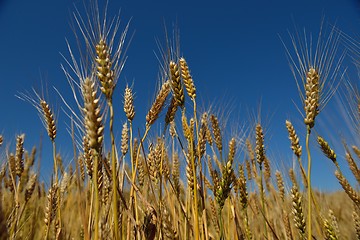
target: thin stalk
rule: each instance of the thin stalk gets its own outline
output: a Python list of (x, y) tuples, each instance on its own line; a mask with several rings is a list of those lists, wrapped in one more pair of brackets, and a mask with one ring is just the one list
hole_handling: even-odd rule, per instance
[[(195, 125), (196, 135), (198, 142), (199, 140), (199, 126), (197, 118), (197, 107), (195, 99), (194, 98), (192, 99), (193, 103), (193, 114)], [(200, 183), (201, 189), (205, 189), (204, 188), (202, 173), (202, 165), (200, 153), (200, 146), (198, 143), (197, 150), (198, 155), (199, 153), (198, 160), (198, 161), (200, 165), (199, 167), (200, 171)], [(206, 236), (205, 232), (206, 226), (203, 225), (206, 224), (206, 221), (202, 223), (202, 232), (201, 239), (204, 240), (204, 236)], [(203, 206), (205, 206), (203, 192), (201, 192), (202, 196), (201, 197)], [(193, 176), (196, 178), (196, 175)], [(194, 173), (195, 175), (195, 172)], [(195, 186), (196, 188), (196, 185)]]
[[(311, 198), (315, 208), (319, 222), (321, 222), (321, 218), (320, 209), (316, 201), (313, 191), (311, 189)], [(309, 185), (307, 175), (305, 171), (301, 162), (300, 156), (299, 158), (298, 156), (298, 160), (300, 167), (300, 169), (304, 177), (304, 179), (306, 182), (306, 188), (307, 190)], [(319, 236), (320, 234), (321, 236), (322, 232), (318, 224), (316, 225)]]
[(312, 211), (311, 206), (312, 208), (311, 197), (312, 192), (311, 187), (311, 158), (309, 144), (309, 139), (311, 131), (311, 129), (308, 125), (307, 127), (306, 142), (306, 148), (308, 160), (307, 180), (308, 186), (308, 238), (309, 240), (312, 239), (312, 232), (311, 215)]
[[(55, 181), (57, 185), (57, 186), (59, 186), (58, 173), (58, 168), (56, 158), (56, 145), (54, 140), (52, 141), (53, 149), (53, 157), (54, 161), (55, 177)], [(59, 230), (61, 231), (62, 228), (61, 223), (61, 203), (60, 188), (58, 187), (57, 190), (57, 196), (59, 204), (58, 205), (57, 209), (57, 213), (59, 225)]]
[[(141, 148), (144, 141), (150, 129), (150, 125), (146, 125), (145, 133), (144, 134), (139, 144), (140, 144), (137, 151), (136, 155), (135, 164), (133, 164), (134, 159), (133, 158), (131, 155), (132, 161), (132, 173), (130, 195), (130, 201), (129, 210), (132, 211), (130, 210), (134, 207), (136, 210), (137, 208), (137, 206), (133, 199), (135, 199), (134, 194), (134, 184), (133, 184), (135, 181), (137, 168), (138, 164), (138, 160)], [(127, 240), (131, 239), (130, 238), (130, 218), (129, 218), (127, 226), (128, 226), (127, 231)], [(135, 216), (136, 223), (138, 223), (138, 216), (136, 213)], [(132, 128), (130, 124), (130, 133), (132, 136), (131, 131)], [(133, 202), (134, 202), (134, 206), (133, 207)]]
[(92, 188), (87, 190), (90, 191), (91, 189), (90, 201), (89, 214), (88, 221), (87, 226), (88, 224), (88, 234), (89, 236), (93, 235), (91, 234), (92, 228), (92, 224), (91, 224), (92, 222), (93, 214), (92, 210), (93, 211), (94, 195), (94, 188), (96, 188), (92, 185), (94, 185), (94, 181), (90, 181), (91, 187)]
[(190, 157), (192, 168), (194, 179), (194, 192), (193, 190), (194, 198), (193, 204), (194, 216), (194, 229), (195, 239), (198, 240), (199, 240), (199, 227), (198, 212), (198, 208), (197, 189), (197, 181), (196, 172), (195, 157), (193, 145), (193, 137), (191, 134), (190, 141), (189, 139), (191, 148), (190, 151), (191, 152)]
[[(15, 209), (14, 207), (15, 212), (14, 215), (17, 220), (17, 218), (18, 218), (20, 205), (19, 198), (19, 189), (20, 181), (15, 189), (14, 187), (15, 191)], [(12, 224), (12, 226), (10, 232), (10, 236), (15, 239), (17, 230), (17, 225), (18, 223), (16, 219), (15, 221)]]
[[(188, 222), (186, 221), (184, 225), (184, 239), (188, 239), (189, 238), (188, 227)], [(187, 197), (186, 200), (186, 210), (187, 216), (190, 211), (190, 205), (189, 207), (190, 203), (188, 202), (192, 199), (189, 197)], [(189, 186), (187, 189), (187, 195), (185, 196), (191, 196), (191, 192)], [(186, 219), (186, 216), (185, 217)]]
[(95, 231), (94, 240), (98, 240), (99, 238), (99, 212), (100, 208), (99, 201), (99, 197), (98, 178), (98, 170), (99, 158), (99, 154), (97, 150), (93, 149), (94, 153), (94, 174), (93, 183), (95, 195), (95, 204), (94, 202), (95, 208)]
[(265, 236), (268, 236), (267, 226), (266, 221), (266, 217), (265, 213), (266, 214), (264, 193), (263, 180), (263, 173), (261, 165), (260, 166), (260, 194), (261, 198), (262, 210), (264, 214), (265, 221), (264, 222), (264, 226)]
[(219, 207), (218, 214), (220, 229), (220, 235), (219, 239), (222, 240), (226, 239), (225, 238), (224, 231), (223, 219), (222, 216), (221, 212), (222, 214), (222, 209), (220, 208)]
[(110, 111), (110, 120), (109, 124), (111, 140), (111, 148), (112, 168), (112, 189), (114, 189), (113, 194), (113, 210), (114, 226), (113, 230), (114, 232), (114, 236), (116, 240), (120, 239), (119, 236), (118, 225), (119, 227), (118, 220), (118, 208), (117, 199), (118, 201), (117, 194), (117, 190), (116, 192), (117, 186), (117, 181), (116, 168), (117, 162), (115, 150), (115, 141), (113, 131), (113, 126), (114, 114), (112, 100), (108, 100), (108, 104)]

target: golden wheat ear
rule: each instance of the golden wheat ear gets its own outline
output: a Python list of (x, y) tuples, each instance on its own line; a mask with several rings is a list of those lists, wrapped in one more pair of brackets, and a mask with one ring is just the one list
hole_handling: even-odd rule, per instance
[(130, 122), (134, 119), (135, 113), (134, 100), (134, 96), (132, 90), (132, 89), (127, 86), (126, 85), (124, 96), (124, 106), (123, 108), (127, 118)]
[(256, 145), (255, 150), (256, 154), (256, 158), (260, 168), (261, 171), (263, 163), (265, 160), (265, 154), (264, 137), (263, 130), (261, 125), (259, 124), (257, 124), (256, 127)]
[(101, 108), (100, 110), (99, 99), (97, 95), (95, 84), (90, 78), (86, 78), (82, 86), (82, 91), (84, 102), (84, 120), (89, 147), (93, 149), (100, 150), (103, 140), (103, 132), (104, 128), (102, 123)]
[(47, 132), (49, 137), (51, 141), (54, 141), (56, 137), (56, 133), (57, 133), (55, 121), (54, 116), (50, 107), (45, 100), (40, 100), (40, 105), (42, 109), (43, 113), (43, 118), (45, 119)]
[(28, 93), (19, 93), (18, 98), (22, 100), (26, 101), (33, 105), (39, 114), (42, 123), (46, 130), (49, 137), (52, 142), (54, 142), (56, 137), (57, 132), (56, 123), (56, 118), (55, 118), (53, 109), (49, 105), (48, 101), (46, 101), (44, 96), (39, 94), (34, 88), (33, 90), (33, 94)]
[(163, 83), (151, 107), (146, 116), (146, 123), (149, 127), (151, 125), (157, 120), (158, 116), (162, 110), (162, 109), (169, 94), (171, 90), (170, 85), (171, 84), (167, 81), (168, 82)]
[(180, 63), (181, 71), (181, 75), (183, 79), (186, 90), (189, 96), (192, 100), (195, 100), (196, 96), (196, 89), (187, 63), (185, 59), (186, 58), (180, 58), (179, 63)]
[(181, 80), (179, 71), (178, 66), (175, 62), (171, 61), (169, 65), (170, 70), (171, 82), (171, 86), (177, 103), (182, 109), (184, 106), (185, 100), (183, 88)]
[(301, 239), (306, 239), (305, 235), (306, 233), (306, 224), (302, 206), (302, 198), (298, 189), (296, 185), (293, 185), (292, 190), (291, 188), (292, 206), (292, 210), (294, 217), (295, 226), (298, 230)]
[(299, 143), (299, 137), (297, 135), (294, 127), (290, 121), (286, 120), (286, 127), (288, 131), (289, 137), (291, 144), (291, 148), (296, 156), (299, 157), (301, 157), (302, 153), (302, 148)]

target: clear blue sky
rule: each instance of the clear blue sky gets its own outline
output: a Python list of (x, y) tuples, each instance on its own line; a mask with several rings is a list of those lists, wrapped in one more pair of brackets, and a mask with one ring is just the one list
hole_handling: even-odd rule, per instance
[[(249, 119), (249, 112), (256, 112), (260, 102), (267, 134), (265, 140), (268, 147), (268, 155), (275, 163), (272, 168), (283, 167), (281, 161), (291, 161), (291, 153), (284, 122), (289, 117), (298, 129), (300, 137), (304, 140), (301, 115), (297, 111), (292, 101), (300, 102), (295, 82), (289, 67), (284, 48), (280, 40), (279, 35), (290, 45), (287, 31), (295, 32), (294, 23), (299, 29), (303, 28), (317, 36), (322, 16), (325, 16), (326, 23), (336, 24), (340, 29), (354, 37), (359, 36), (360, 16), (360, 3), (354, 0), (256, 1), (137, 1), (130, 0), (118, 1), (110, 1), (110, 15), (114, 15), (120, 8), (124, 24), (132, 18), (129, 32), (135, 34), (127, 53), (129, 57), (115, 93), (118, 106), (117, 133), (120, 139), (121, 125), (124, 121), (121, 96), (126, 83), (134, 83), (136, 115), (137, 123), (143, 125), (145, 117), (155, 90), (159, 65), (154, 53), (158, 51), (155, 39), (164, 40), (164, 20), (170, 30), (172, 23), (177, 22), (180, 31), (181, 43), (181, 52), (186, 58), (190, 66), (197, 89), (200, 105), (208, 106), (213, 103), (216, 107), (227, 107), (224, 111), (231, 112), (234, 120), (231, 124), (236, 124), (237, 118), (246, 123)], [(74, 10), (73, 3), (82, 10), (82, 1), (56, 0), (52, 1), (2, 0), (0, 4), (0, 44), (2, 53), (0, 59), (1, 78), (0, 99), (0, 108), (2, 112), (0, 120), (0, 131), (7, 141), (14, 142), (15, 134), (26, 133), (26, 145), (29, 150), (33, 144), (38, 144), (41, 133), (45, 133), (35, 110), (31, 105), (16, 98), (17, 93), (41, 87), (41, 79), (48, 85), (51, 102), (59, 109), (63, 106), (52, 89), (53, 85), (67, 97), (71, 97), (70, 89), (60, 66), (64, 61), (59, 53), (68, 56), (65, 38), (74, 44), (73, 34), (69, 24), (72, 18), (71, 14)], [(314, 163), (314, 186), (324, 190), (340, 188), (333, 174), (333, 165), (319, 154)], [(59, 110), (58, 147), (65, 158), (71, 158), (72, 152), (68, 144), (71, 140), (65, 129), (65, 123), (69, 123), (67, 117)], [(49, 140), (44, 138), (43, 171), (53, 164), (45, 149), (50, 149)], [(343, 149), (338, 145), (338, 154), (343, 155)], [(324, 113), (324, 118), (332, 115)]]

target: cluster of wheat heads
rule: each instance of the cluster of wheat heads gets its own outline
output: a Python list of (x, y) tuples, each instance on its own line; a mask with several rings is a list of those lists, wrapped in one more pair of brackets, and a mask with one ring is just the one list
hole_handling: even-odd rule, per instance
[[(74, 154), (75, 163), (64, 167), (62, 156), (56, 150), (57, 121), (52, 108), (44, 97), (35, 92), (35, 96), (21, 94), (20, 98), (29, 101), (38, 111), (53, 147), (53, 171), (47, 187), (39, 179), (39, 170), (34, 167), (37, 160), (35, 147), (30, 153), (24, 148), (25, 134), (17, 135), (15, 149), (0, 136), (0, 147), (4, 148), (3, 141), (10, 145), (5, 149), (0, 170), (0, 239), (9, 239), (224, 239), (360, 239), (360, 197), (357, 185), (353, 187), (341, 170), (336, 153), (322, 136), (317, 136), (317, 142), (324, 155), (334, 163), (336, 170), (334, 175), (344, 190), (332, 194), (320, 193), (312, 188), (310, 136), (316, 127), (315, 120), (337, 87), (337, 79), (342, 77), (339, 69), (343, 55), (336, 59), (339, 36), (335, 30), (326, 36), (320, 35), (314, 52), (310, 49), (312, 45), (292, 36), (294, 54), (287, 48), (301, 97), (306, 136), (305, 146), (307, 161), (303, 161), (303, 148), (292, 122), (285, 120), (293, 153), (298, 162), (295, 168), (272, 171), (273, 161), (267, 154), (267, 137), (260, 121), (250, 128), (249, 134), (228, 135), (221, 118), (211, 111), (197, 111), (196, 88), (187, 61), (172, 48), (164, 58), (161, 84), (144, 119), (143, 131), (138, 138), (133, 133), (133, 121), (136, 116), (133, 88), (126, 85), (123, 94), (123, 105), (113, 104), (113, 96), (125, 61), (126, 39), (128, 25), (120, 32), (120, 20), (118, 16), (110, 19), (100, 17), (98, 7), (94, 4), (84, 19), (78, 11), (74, 14), (75, 22), (85, 46), (78, 61), (69, 43), (70, 56), (63, 68), (76, 100), (76, 107), (65, 104), (72, 118), (72, 140), (77, 149)], [(360, 184), (360, 172), (358, 166), (360, 151), (357, 145), (348, 146), (344, 143), (345, 159), (356, 180), (355, 184)], [(116, 110), (123, 110), (126, 117), (122, 126), (114, 126), (114, 117), (121, 114)], [(151, 130), (157, 126), (165, 126), (160, 136)], [(116, 130), (121, 131), (121, 139), (117, 140), (114, 135)], [(353, 108), (352, 116), (359, 114), (358, 108)], [(110, 147), (105, 146), (109, 141)]]

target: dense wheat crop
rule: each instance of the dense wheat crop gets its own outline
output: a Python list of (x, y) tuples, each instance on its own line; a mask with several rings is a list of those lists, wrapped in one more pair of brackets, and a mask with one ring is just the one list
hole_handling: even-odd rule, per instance
[[(93, 1), (84, 13), (77, 11), (73, 14), (77, 43), (67, 42), (68, 53), (63, 55), (65, 63), (62, 67), (74, 99), (66, 99), (57, 92), (71, 121), (69, 130), (74, 148), (73, 162), (68, 161), (57, 148), (58, 112), (44, 95), (38, 92), (20, 93), (18, 97), (30, 103), (39, 114), (48, 136), (46, 140), (52, 142), (53, 166), (50, 179), (40, 179), (38, 148), (24, 149), (24, 142), (33, 136), (20, 134), (11, 139), (0, 138), (0, 148), (4, 153), (0, 163), (0, 239), (194, 239), (198, 240), (227, 239), (360, 239), (360, 169), (360, 147), (335, 135), (343, 147), (338, 154), (324, 137), (319, 135), (317, 118), (338, 89), (345, 89), (346, 100), (343, 105), (353, 126), (342, 126), (353, 130), (353, 136), (359, 136), (360, 98), (355, 85), (345, 78), (343, 60), (346, 56), (342, 47), (356, 53), (353, 40), (335, 27), (312, 38), (299, 34), (291, 34), (288, 39), (282, 38), (300, 98), (299, 115), (291, 118), (299, 118), (304, 125), (305, 131), (301, 136), (290, 120), (284, 119), (283, 127), (288, 130), (289, 148), (284, 150), (293, 153), (294, 167), (276, 169), (272, 157), (267, 154), (269, 140), (260, 116), (253, 122), (249, 122), (242, 133), (229, 132), (220, 114), (210, 107), (205, 111), (198, 108), (200, 92), (196, 87), (196, 79), (192, 77), (191, 64), (179, 52), (178, 42), (169, 37), (162, 51), (160, 79), (153, 84), (158, 87), (140, 127), (134, 125), (137, 109), (145, 106), (134, 106), (137, 82), (122, 89), (116, 87), (126, 63), (129, 24), (122, 23), (119, 16), (100, 15), (102, 7)], [(313, 151), (320, 147), (324, 157), (333, 163), (334, 176), (343, 190), (332, 193), (322, 193), (313, 187), (312, 177), (316, 172), (312, 171)], [(344, 166), (349, 168), (355, 180), (350, 182), (344, 172)], [(113, 124), (123, 110), (123, 125)], [(122, 103), (112, 101), (115, 93), (123, 96)], [(120, 140), (114, 135), (116, 131), (121, 133)], [(338, 161), (345, 161), (347, 165), (340, 165)]]

